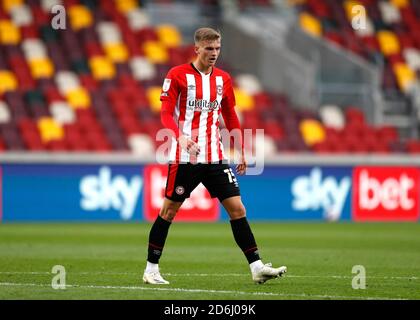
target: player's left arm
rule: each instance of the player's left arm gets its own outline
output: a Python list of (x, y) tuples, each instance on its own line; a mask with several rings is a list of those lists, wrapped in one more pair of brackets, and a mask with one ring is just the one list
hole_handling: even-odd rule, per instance
[(229, 131), (235, 138), (234, 144), (234, 148), (239, 149), (241, 156), (240, 160), (236, 167), (236, 170), (239, 175), (245, 174), (247, 165), (246, 160), (244, 154), (244, 147), (242, 131), (241, 127), (235, 108), (236, 103), (233, 89), (230, 78), (227, 84), (224, 98), (222, 100), (221, 111), (222, 109), (222, 114), (226, 127)]

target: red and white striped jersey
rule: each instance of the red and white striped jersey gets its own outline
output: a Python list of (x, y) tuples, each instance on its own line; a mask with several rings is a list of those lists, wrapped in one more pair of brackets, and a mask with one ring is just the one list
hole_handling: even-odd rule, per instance
[(160, 98), (162, 102), (169, 102), (170, 109), (174, 106), (173, 117), (176, 124), (184, 136), (189, 137), (199, 145), (200, 149), (199, 155), (193, 156), (180, 148), (177, 141), (173, 136), (172, 140), (171, 149), (169, 157), (169, 161), (174, 162), (189, 162), (206, 163), (217, 162), (226, 158), (220, 136), (219, 125), (219, 116), (222, 111), (227, 109), (234, 110), (235, 104), (235, 98), (231, 78), (228, 73), (220, 69), (213, 67), (211, 73), (205, 74), (196, 69), (192, 63), (190, 64), (185, 64), (172, 68), (168, 73), (164, 81)]

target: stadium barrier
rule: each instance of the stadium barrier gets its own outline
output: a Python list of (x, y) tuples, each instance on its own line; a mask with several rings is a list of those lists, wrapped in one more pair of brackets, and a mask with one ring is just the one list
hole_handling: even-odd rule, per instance
[[(376, 156), (338, 156), (284, 155), (265, 162), (264, 170), (261, 175), (237, 176), (249, 220), (364, 221), (405, 221), (418, 222), (420, 214), (420, 157)], [(167, 170), (166, 166), (138, 159), (134, 156), (122, 155), (94, 155), (42, 154), (24, 156), (17, 154), (3, 154), (0, 158), (0, 222), (81, 221), (154, 221), (163, 201)], [(216, 199), (212, 199), (201, 184), (186, 202), (176, 218), (177, 221), (217, 221), (229, 218)]]

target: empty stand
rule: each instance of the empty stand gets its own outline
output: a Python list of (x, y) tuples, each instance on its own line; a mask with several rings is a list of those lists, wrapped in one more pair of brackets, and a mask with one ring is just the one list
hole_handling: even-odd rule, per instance
[[(176, 26), (167, 24), (155, 25), (137, 0), (104, 0), (98, 1), (78, 0), (64, 1), (68, 17), (66, 30), (54, 30), (51, 26), (51, 6), (60, 2), (50, 0), (32, 1), (4, 0), (0, 8), (0, 152), (14, 151), (81, 152), (129, 152), (143, 156), (153, 154), (157, 147), (155, 136), (161, 127), (159, 97), (163, 78), (172, 66), (191, 61), (194, 56), (194, 47), (183, 39), (180, 31)], [(363, 112), (356, 106), (324, 105), (316, 112), (291, 104), (286, 95), (266, 91), (255, 76), (248, 74), (236, 74), (233, 80), (239, 117), (244, 128), (264, 130), (266, 137), (253, 143), (264, 144), (266, 157), (278, 152), (359, 153), (420, 152), (418, 141), (401, 142), (394, 127), (372, 127), (366, 122)], [(378, 6), (375, 1), (362, 1), (368, 8), (371, 28), (363, 34), (353, 34), (349, 26), (349, 16), (355, 1), (307, 1), (296, 2), (301, 11), (300, 22), (303, 28), (315, 36), (324, 37), (365, 56), (376, 53), (382, 53), (387, 61), (385, 68), (383, 86), (405, 91), (416, 78), (420, 67), (420, 39), (413, 29), (418, 23), (419, 6), (398, 1), (394, 1)], [(240, 6), (270, 7), (271, 1), (240, 1)], [(386, 28), (386, 24), (396, 24), (394, 28)]]

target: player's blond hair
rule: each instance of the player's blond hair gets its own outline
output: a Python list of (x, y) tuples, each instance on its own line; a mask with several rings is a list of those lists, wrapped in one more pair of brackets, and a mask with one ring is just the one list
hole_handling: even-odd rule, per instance
[(221, 41), (221, 36), (220, 32), (213, 29), (212, 28), (204, 27), (205, 28), (200, 28), (195, 31), (194, 38), (195, 43), (198, 43), (202, 41), (211, 41), (220, 39)]

